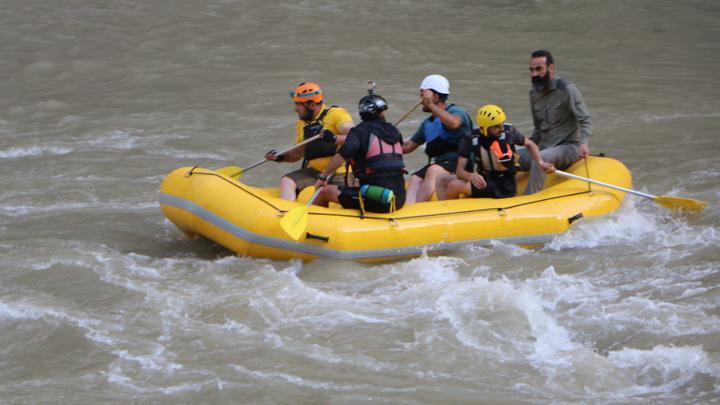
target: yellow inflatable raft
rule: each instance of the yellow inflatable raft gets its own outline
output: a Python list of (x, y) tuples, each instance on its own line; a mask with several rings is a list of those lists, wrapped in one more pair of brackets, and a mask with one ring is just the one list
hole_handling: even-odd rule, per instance
[[(279, 224), (284, 214), (308, 200), (313, 190), (304, 190), (297, 203), (279, 199), (277, 188), (261, 188), (250, 186), (216, 171), (195, 167), (184, 167), (173, 171), (162, 182), (159, 199), (164, 214), (188, 236), (202, 235), (240, 255), (283, 260), (294, 259), (311, 260), (322, 257), (363, 261), (380, 261), (420, 255), (425, 251), (432, 253), (444, 252), (467, 245), (487, 245), (493, 240), (532, 246), (542, 245), (563, 233), (578, 219), (606, 214), (618, 208), (624, 197), (624, 192), (554, 175), (548, 176), (544, 189), (536, 194), (503, 199), (463, 199), (420, 203), (404, 207), (393, 214), (367, 213), (362, 219), (359, 210), (310, 206), (306, 231), (298, 241), (288, 236)], [(625, 188), (631, 188), (631, 173), (621, 162), (605, 157), (589, 157), (586, 164), (582, 160), (566, 171)], [(518, 175), (518, 190), (523, 190), (525, 179)]]

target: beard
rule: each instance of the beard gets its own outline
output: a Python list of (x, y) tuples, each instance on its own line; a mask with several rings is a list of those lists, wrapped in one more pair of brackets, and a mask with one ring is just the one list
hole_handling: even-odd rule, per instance
[(313, 111), (309, 110), (306, 109), (303, 113), (298, 113), (299, 119), (303, 121), (309, 122), (313, 120), (314, 116), (314, 115)]
[(545, 72), (547, 73), (543, 76), (536, 76), (531, 78), (533, 88), (537, 91), (541, 91), (546, 89), (549, 83), (550, 79), (550, 72)]

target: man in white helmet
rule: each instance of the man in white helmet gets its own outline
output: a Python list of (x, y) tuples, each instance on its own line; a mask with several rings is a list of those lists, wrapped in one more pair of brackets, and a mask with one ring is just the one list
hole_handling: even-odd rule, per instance
[(429, 75), (422, 82), (420, 86), (420, 96), (424, 111), (432, 115), (425, 119), (411, 139), (403, 144), (403, 154), (410, 153), (426, 142), (425, 151), (429, 159), (427, 165), (412, 174), (407, 191), (406, 205), (430, 200), (435, 191), (436, 180), (439, 176), (454, 173), (456, 168), (458, 157), (458, 145), (463, 136), (472, 132), (472, 121), (463, 109), (453, 104), (445, 104), (450, 93), (448, 80), (440, 75)]

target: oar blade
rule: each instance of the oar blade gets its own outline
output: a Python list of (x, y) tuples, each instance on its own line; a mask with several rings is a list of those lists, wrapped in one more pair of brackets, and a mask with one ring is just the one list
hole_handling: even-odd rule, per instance
[(301, 207), (293, 208), (284, 215), (280, 222), (282, 228), (293, 240), (299, 240), (307, 228), (308, 222), (308, 213), (309, 209), (306, 205)]
[(243, 169), (237, 166), (229, 166), (221, 168), (215, 170), (215, 172), (233, 178), (238, 178), (242, 175), (243, 171)]
[(656, 202), (662, 206), (669, 209), (688, 211), (695, 212), (701, 212), (707, 207), (707, 203), (702, 201), (687, 198), (668, 196), (656, 196)]

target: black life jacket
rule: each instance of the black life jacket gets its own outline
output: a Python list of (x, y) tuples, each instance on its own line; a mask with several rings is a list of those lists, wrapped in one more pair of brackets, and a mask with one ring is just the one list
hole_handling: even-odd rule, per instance
[(517, 157), (515, 146), (506, 141), (506, 135), (515, 129), (510, 124), (504, 124), (504, 132), (500, 137), (488, 136), (482, 135), (478, 129), (473, 130), (471, 139), (472, 141), (472, 152), (473, 162), (476, 164), (477, 172), (481, 174), (500, 173), (515, 174)]
[[(321, 139), (318, 139), (304, 146), (304, 158), (303, 167), (307, 166), (307, 162), (316, 158), (332, 156), (336, 153), (337, 147), (335, 143), (330, 143), (326, 142)], [(317, 119), (306, 124), (303, 128), (303, 140), (306, 140), (316, 135), (320, 134), (323, 129), (323, 119), (330, 110), (338, 106), (331, 106), (321, 112)]]
[(384, 139), (393, 137), (383, 136), (389, 131), (398, 132), (391, 124), (385, 123), (378, 125), (373, 125), (369, 128), (359, 125), (356, 130), (362, 129), (370, 133), (367, 146), (367, 150), (364, 160), (358, 161), (352, 158), (349, 162), (353, 170), (353, 174), (359, 178), (364, 183), (369, 181), (374, 178), (406, 174), (403, 158), (402, 145), (402, 137), (398, 134), (396, 143), (390, 143)]

